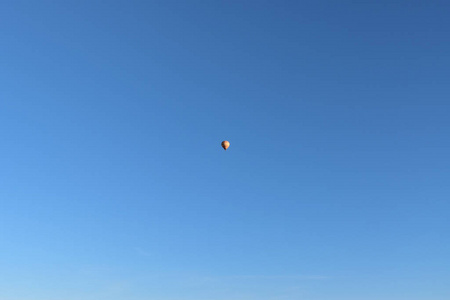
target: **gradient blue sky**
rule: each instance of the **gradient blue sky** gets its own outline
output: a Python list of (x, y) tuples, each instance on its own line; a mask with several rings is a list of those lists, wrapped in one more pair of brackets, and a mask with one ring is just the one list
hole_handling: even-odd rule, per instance
[[(450, 3), (446, 1), (7, 1), (0, 3), (0, 300), (362, 300), (450, 300)], [(225, 153), (219, 145), (226, 138), (232, 144)]]

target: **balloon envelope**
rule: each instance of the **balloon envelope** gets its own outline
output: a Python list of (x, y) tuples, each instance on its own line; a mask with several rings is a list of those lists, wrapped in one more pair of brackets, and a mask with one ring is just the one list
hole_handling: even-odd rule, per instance
[(227, 150), (230, 145), (231, 144), (227, 141), (223, 141), (221, 144), (224, 150)]

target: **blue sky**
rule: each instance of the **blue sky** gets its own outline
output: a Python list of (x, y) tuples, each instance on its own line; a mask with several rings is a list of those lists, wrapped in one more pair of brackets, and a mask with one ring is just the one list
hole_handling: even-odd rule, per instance
[[(3, 1), (0, 5), (0, 292), (1, 300), (212, 300), (399, 300), (442, 300), (450, 298), (450, 156), (450, 3), (441, 1), (77, 1)], [(225, 139), (232, 143), (225, 153), (219, 145)]]

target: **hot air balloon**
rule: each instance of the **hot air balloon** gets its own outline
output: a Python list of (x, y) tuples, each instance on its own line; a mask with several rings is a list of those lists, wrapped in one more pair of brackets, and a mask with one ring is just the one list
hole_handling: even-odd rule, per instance
[(227, 150), (230, 145), (231, 144), (227, 141), (222, 141), (222, 143), (221, 144), (224, 150)]

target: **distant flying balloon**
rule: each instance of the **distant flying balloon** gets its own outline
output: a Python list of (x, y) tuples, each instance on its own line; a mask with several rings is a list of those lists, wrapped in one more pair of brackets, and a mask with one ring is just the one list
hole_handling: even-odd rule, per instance
[(224, 150), (227, 150), (230, 145), (231, 144), (227, 141), (223, 141), (221, 144)]

